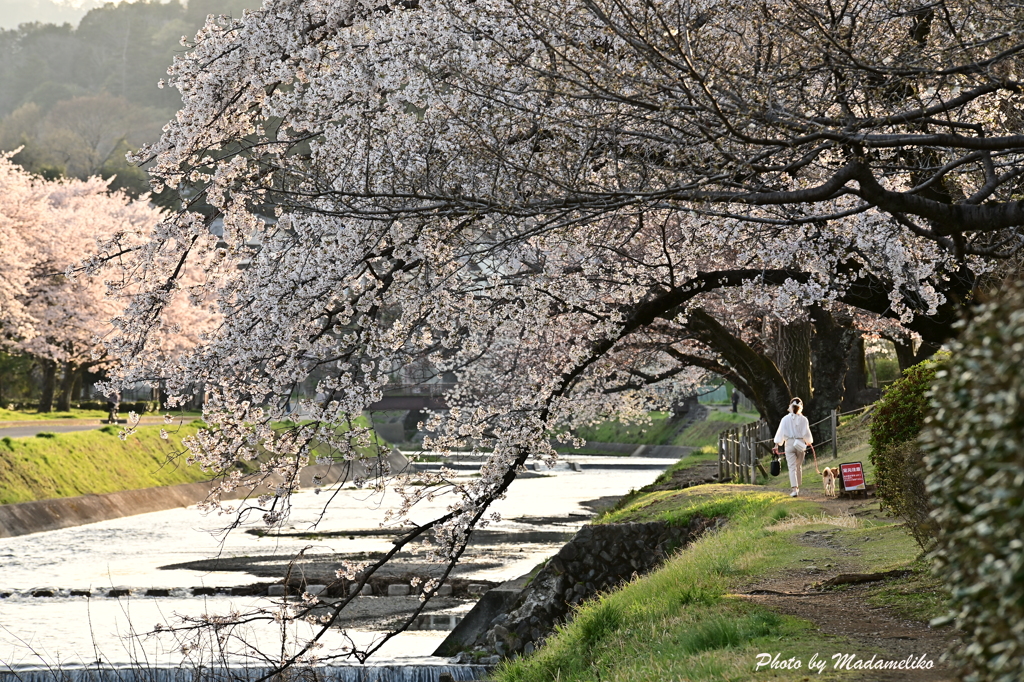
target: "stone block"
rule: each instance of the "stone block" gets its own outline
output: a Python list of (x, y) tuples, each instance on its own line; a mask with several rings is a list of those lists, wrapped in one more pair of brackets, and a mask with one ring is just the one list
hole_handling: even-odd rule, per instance
[(488, 591), (489, 587), (487, 585), (479, 584), (471, 584), (467, 586), (467, 590), (470, 595), (477, 596), (481, 595)]
[(360, 592), (360, 596), (372, 596), (373, 592), (372, 586), (369, 584), (365, 584), (362, 588)]
[(277, 584), (268, 586), (267, 595), (271, 597), (277, 597), (284, 596), (287, 590), (287, 586), (282, 584)]
[(314, 596), (318, 596), (326, 592), (326, 585), (320, 584), (306, 584), (305, 592), (309, 594)]
[(440, 597), (448, 597), (452, 596), (453, 592), (453, 587), (449, 584), (443, 584), (438, 587), (435, 594)]
[(411, 587), (407, 584), (392, 584), (387, 586), (387, 594), (389, 597), (400, 596), (407, 596), (411, 594)]
[(349, 584), (348, 589), (348, 595), (354, 595), (358, 593), (360, 588), (357, 583), (354, 582)]

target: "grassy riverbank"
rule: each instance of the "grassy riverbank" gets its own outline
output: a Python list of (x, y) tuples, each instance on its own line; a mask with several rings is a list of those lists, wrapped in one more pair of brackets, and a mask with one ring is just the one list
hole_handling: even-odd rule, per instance
[[(68, 411), (39, 412), (35, 410), (11, 410), (0, 408), (0, 428), (5, 426), (4, 422), (23, 422), (80, 419), (89, 419), (104, 420), (108, 418), (109, 414), (108, 410), (92, 409), (79, 409), (75, 408)], [(171, 411), (172, 415), (177, 418), (201, 418), (201, 412), (189, 412)], [(126, 420), (130, 410), (126, 407), (122, 407), (119, 417)], [(159, 416), (164, 413), (146, 413), (145, 417)]]
[(167, 440), (160, 439), (160, 426), (142, 426), (124, 441), (118, 437), (119, 427), (109, 426), (102, 429), (58, 434), (43, 433), (36, 437), (0, 439), (0, 504), (92, 494), (98, 494), (207, 480), (208, 476), (194, 466), (184, 466), (184, 459), (169, 463), (168, 456), (183, 450), (181, 439), (198, 431), (197, 422), (168, 428), (170, 435)]
[[(690, 424), (680, 431), (681, 418), (673, 419), (668, 412), (656, 411), (648, 413), (649, 422), (630, 424), (612, 420), (577, 429), (576, 435), (588, 441), (600, 443), (614, 443), (660, 445), (665, 444), (700, 448), (717, 444), (719, 432), (755, 421), (760, 417), (755, 412), (744, 412), (734, 413), (712, 407), (704, 419)], [(585, 447), (580, 452), (587, 452)]]
[[(92, 494), (99, 494), (209, 480), (211, 476), (196, 466), (186, 466), (184, 457), (170, 457), (185, 451), (181, 439), (195, 434), (202, 425), (200, 420), (177, 426), (141, 426), (123, 442), (118, 436), (124, 426), (109, 425), (101, 429), (63, 433), (41, 433), (34, 437), (0, 438), (0, 504), (5, 504)], [(358, 452), (365, 457), (376, 457), (377, 447), (357, 447)], [(161, 428), (167, 428), (170, 437), (165, 440), (160, 437)], [(379, 441), (382, 448), (390, 447), (385, 441)], [(339, 432), (348, 431), (348, 426), (339, 427)], [(365, 427), (365, 420), (356, 424)]]
[(675, 425), (668, 412), (662, 411), (653, 411), (648, 414), (649, 423), (624, 423), (617, 420), (611, 420), (577, 429), (576, 434), (579, 438), (602, 443), (651, 444), (662, 444), (671, 433)]
[[(596, 521), (600, 523), (660, 520), (683, 525), (695, 514), (729, 518), (725, 528), (706, 535), (655, 572), (585, 604), (533, 655), (503, 664), (493, 675), (500, 682), (689, 680), (714, 681), (761, 679), (808, 680), (953, 679), (937, 669), (934, 676), (887, 677), (876, 672), (833, 669), (833, 653), (903, 660), (905, 650), (915, 650), (935, 661), (943, 652), (949, 632), (929, 630), (925, 623), (942, 612), (942, 588), (928, 575), (918, 547), (903, 529), (881, 515), (874, 501), (829, 501), (812, 486), (821, 486), (812, 462), (805, 470), (806, 497), (790, 499), (785, 474), (766, 486), (720, 484), (640, 493)], [(838, 575), (879, 573), (898, 569), (907, 571), (899, 578), (825, 590), (813, 586)], [(756, 669), (760, 654), (802, 661), (799, 669)], [(859, 458), (864, 446), (859, 438), (848, 438), (842, 462)], [(813, 659), (826, 662), (822, 673), (808, 667)]]
[(109, 416), (108, 412), (100, 410), (75, 409), (65, 412), (59, 412), (55, 411), (43, 413), (32, 410), (10, 410), (0, 408), (0, 422), (8, 422), (68, 419), (105, 419)]
[(706, 418), (692, 424), (674, 438), (670, 444), (680, 446), (687, 446), (700, 448), (710, 446), (717, 446), (719, 434), (723, 431), (756, 421), (761, 417), (757, 413), (749, 412), (736, 412), (719, 410), (712, 407)]

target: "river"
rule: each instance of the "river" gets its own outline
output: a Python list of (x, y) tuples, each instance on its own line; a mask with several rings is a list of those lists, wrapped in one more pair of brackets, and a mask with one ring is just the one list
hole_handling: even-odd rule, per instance
[[(202, 514), (194, 508), (170, 510), (15, 538), (0, 539), (0, 596), (0, 638), (0, 669), (26, 670), (54, 665), (73, 667), (101, 662), (112, 667), (145, 661), (147, 666), (172, 669), (188, 663), (172, 638), (130, 636), (176, 620), (180, 616), (217, 615), (271, 604), (267, 597), (217, 595), (201, 597), (192, 596), (195, 587), (229, 587), (256, 582), (257, 577), (245, 573), (162, 567), (218, 557), (254, 557), (280, 562), (305, 549), (308, 555), (388, 551), (391, 545), (389, 537), (339, 534), (343, 531), (378, 529), (385, 511), (398, 500), (392, 491), (379, 496), (348, 487), (338, 492), (313, 536), (307, 533), (319, 517), (327, 494), (297, 493), (284, 537), (262, 537), (236, 529), (225, 536), (218, 532), (228, 522), (228, 517)], [(522, 575), (552, 553), (593, 514), (586, 501), (620, 495), (650, 482), (674, 460), (644, 458), (569, 456), (566, 461), (578, 463), (579, 472), (565, 466), (514, 482), (506, 497), (494, 506), (503, 519), (488, 528), (497, 539), (477, 549), (461, 579), (499, 582)], [(392, 640), (375, 657), (375, 664), (390, 665), (438, 662), (429, 655), (447, 635), (444, 631), (423, 630), (404, 633)], [(449, 502), (440, 498), (416, 508), (411, 519), (421, 523), (441, 514)], [(382, 635), (376, 628), (364, 626), (348, 632), (360, 645)], [(281, 633), (273, 628), (256, 629), (248, 635), (266, 642), (269, 649)], [(466, 611), (472, 602), (460, 601), (444, 612), (455, 614)], [(324, 645), (327, 651), (342, 644), (340, 630)], [(152, 589), (167, 590), (167, 596), (144, 596)], [(127, 596), (109, 597), (111, 589), (127, 590)], [(374, 595), (356, 600), (399, 599)], [(296, 625), (296, 636), (310, 626)], [(89, 592), (91, 596), (72, 596), (72, 592)]]

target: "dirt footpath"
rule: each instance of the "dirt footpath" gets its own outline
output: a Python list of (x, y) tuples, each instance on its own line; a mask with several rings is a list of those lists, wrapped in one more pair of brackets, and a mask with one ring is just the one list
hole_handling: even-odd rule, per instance
[[(822, 567), (811, 565), (748, 586), (743, 596), (773, 611), (811, 621), (821, 633), (846, 639), (886, 660), (900, 660), (925, 654), (936, 663), (932, 670), (852, 671), (843, 675), (843, 679), (877, 682), (954, 682), (957, 678), (949, 667), (938, 660), (950, 647), (955, 635), (950, 628), (934, 629), (921, 622), (901, 617), (885, 607), (872, 606), (868, 601), (869, 593), (879, 582), (845, 586), (836, 590), (818, 589), (822, 582), (842, 574), (859, 573), (863, 569), (856, 564), (857, 549), (839, 542), (835, 536), (843, 529), (809, 530), (796, 536), (796, 542), (805, 546), (827, 548), (831, 559)], [(825, 506), (830, 515), (874, 516), (877, 512), (872, 503), (861, 500), (826, 500), (822, 493), (804, 496)], [(843, 648), (837, 644), (837, 651), (828, 652), (829, 657)]]

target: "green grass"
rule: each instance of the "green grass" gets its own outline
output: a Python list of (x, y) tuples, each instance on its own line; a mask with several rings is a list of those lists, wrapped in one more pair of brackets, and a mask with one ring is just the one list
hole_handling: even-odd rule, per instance
[(688, 427), (674, 439), (671, 444), (679, 446), (687, 446), (701, 448), (707, 446), (717, 446), (719, 434), (723, 431), (734, 428), (738, 426), (756, 421), (761, 417), (755, 413), (736, 413), (717, 411), (712, 411), (704, 421), (696, 422)]
[[(607, 512), (596, 521), (601, 524), (616, 523), (663, 521), (673, 526), (687, 525), (695, 514), (709, 518), (722, 516), (733, 518), (748, 515), (765, 515), (770, 509), (787, 510), (779, 504), (790, 499), (779, 492), (764, 492), (752, 486), (740, 486), (729, 484), (699, 486), (682, 490), (663, 490), (644, 494), (622, 508)], [(798, 500), (786, 506), (797, 508), (805, 505), (805, 501)]]
[[(783, 570), (801, 558), (825, 556), (827, 549), (794, 546), (792, 539), (802, 530), (772, 530), (773, 522), (806, 512), (809, 504), (776, 494), (751, 492), (740, 486), (707, 486), (721, 489), (709, 495), (696, 488), (680, 491), (676, 501), (689, 511), (720, 512), (731, 516), (729, 526), (717, 533), (707, 534), (684, 551), (676, 554), (660, 570), (586, 603), (532, 656), (504, 662), (493, 675), (498, 682), (622, 680), (749, 680), (757, 653), (782, 650), (784, 657), (801, 656), (808, 660), (812, 653), (823, 650), (822, 634), (812, 634), (809, 623), (776, 614), (729, 592), (759, 576)], [(785, 679), (804, 679), (805, 669), (789, 678), (787, 671), (776, 671)], [(649, 509), (652, 518), (664, 518), (664, 514)], [(815, 678), (829, 679), (828, 672)], [(843, 643), (852, 652), (857, 648)]]
[(23, 411), (0, 409), (0, 421), (30, 421), (64, 419), (105, 419), (109, 416), (107, 412), (100, 410), (95, 410), (73, 409), (67, 412), (58, 412), (40, 413), (36, 411)]
[(716, 447), (708, 446), (690, 453), (662, 472), (653, 483), (639, 489), (632, 489), (625, 495), (617, 501), (613, 508), (606, 513), (615, 512), (628, 506), (645, 494), (659, 489), (673, 487), (669, 485), (674, 477), (707, 462), (717, 462), (718, 455)]
[(717, 462), (718, 458), (717, 446), (705, 446), (683, 457), (677, 462), (665, 470), (654, 482), (651, 486), (656, 486), (667, 482), (672, 479), (673, 475), (679, 472), (694, 468), (701, 463), (710, 462)]
[(887, 609), (900, 617), (925, 623), (948, 613), (947, 603), (948, 595), (942, 583), (930, 573), (928, 561), (920, 557), (907, 567), (914, 572), (907, 578), (886, 581), (871, 588), (867, 601), (872, 605)]
[(168, 429), (171, 434), (167, 441), (160, 439), (160, 426), (141, 427), (124, 442), (118, 437), (119, 427), (111, 425), (98, 430), (44, 435), (37, 437), (0, 439), (0, 504), (92, 494), (105, 493), (206, 480), (208, 476), (195, 467), (180, 466), (168, 462), (168, 456), (182, 450), (181, 438), (195, 433), (200, 426), (194, 423)]
[[(185, 466), (183, 457), (169, 461), (169, 456), (185, 451), (180, 439), (194, 434), (206, 424), (197, 419), (185, 425), (166, 427), (170, 435), (168, 441), (160, 438), (160, 426), (141, 426), (124, 442), (118, 437), (124, 426), (110, 425), (94, 430), (56, 434), (44, 431), (33, 437), (0, 439), (0, 504), (113, 492), (210, 480), (211, 474), (205, 473), (197, 466)], [(377, 456), (376, 445), (355, 448), (364, 457)], [(326, 454), (321, 446), (314, 449), (317, 454)], [(289, 423), (279, 423), (274, 428), (288, 427)], [(342, 425), (337, 432), (342, 433), (349, 429)], [(390, 447), (386, 442), (380, 441), (383, 448)], [(250, 469), (256, 467), (255, 463), (248, 463)]]
[(629, 424), (614, 420), (607, 421), (577, 429), (575, 435), (589, 441), (613, 443), (652, 444), (661, 444), (670, 435), (675, 423), (669, 419), (669, 413), (662, 411), (649, 412), (651, 423)]
[[(64, 412), (56, 412), (42, 413), (32, 410), (14, 410), (0, 409), (0, 422), (7, 421), (28, 421), (74, 419), (97, 419), (104, 420), (108, 418), (109, 414), (106, 410), (81, 409), (74, 409)], [(201, 417), (199, 412), (187, 412), (171, 411), (172, 415), (178, 418), (185, 417)], [(119, 417), (126, 420), (128, 414), (127, 410), (121, 410)], [(157, 416), (157, 413), (148, 413), (144, 416)]]

